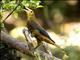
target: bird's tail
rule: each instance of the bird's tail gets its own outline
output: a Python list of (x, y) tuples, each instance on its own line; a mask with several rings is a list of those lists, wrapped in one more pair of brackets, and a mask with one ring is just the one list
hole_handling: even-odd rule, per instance
[(54, 44), (54, 46), (55, 46), (61, 50), (62, 50), (63, 53), (67, 55), (64, 49), (59, 46), (60, 45)]

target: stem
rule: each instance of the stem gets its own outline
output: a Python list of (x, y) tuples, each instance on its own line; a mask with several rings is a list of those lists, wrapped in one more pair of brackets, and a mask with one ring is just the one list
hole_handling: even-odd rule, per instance
[(4, 23), (7, 18), (16, 10), (23, 0), (20, 0), (16, 7), (12, 10), (14, 11), (11, 11), (9, 15), (4, 19), (2, 23)]

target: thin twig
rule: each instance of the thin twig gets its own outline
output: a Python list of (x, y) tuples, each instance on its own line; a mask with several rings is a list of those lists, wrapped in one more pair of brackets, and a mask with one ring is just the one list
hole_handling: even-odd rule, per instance
[(7, 14), (9, 15), (1, 22), (4, 23), (7, 18), (16, 10), (23, 0), (19, 0), (19, 2), (15, 8), (13, 9), (14, 10), (9, 13), (11, 14)]

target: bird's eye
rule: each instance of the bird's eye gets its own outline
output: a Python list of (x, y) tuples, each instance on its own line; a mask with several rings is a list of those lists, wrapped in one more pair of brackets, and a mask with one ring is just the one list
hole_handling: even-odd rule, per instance
[(31, 13), (33, 12), (32, 10)]

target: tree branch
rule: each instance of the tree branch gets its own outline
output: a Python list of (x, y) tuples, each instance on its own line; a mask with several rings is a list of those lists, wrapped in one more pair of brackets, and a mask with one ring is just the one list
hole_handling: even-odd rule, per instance
[(0, 40), (2, 41), (8, 45), (21, 52), (28, 55), (33, 56), (35, 55), (32, 53), (33, 52), (29, 50), (28, 44), (27, 44), (20, 42), (18, 42), (20, 41), (12, 37), (6, 33), (2, 31), (0, 33), (0, 37), (1, 39)]

